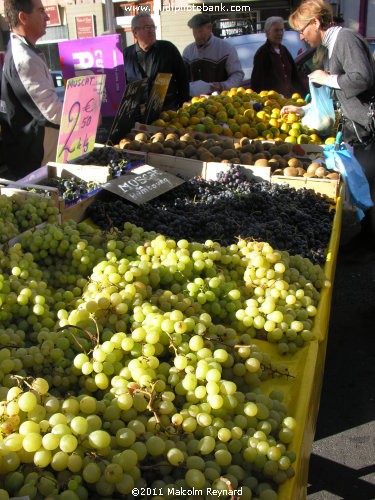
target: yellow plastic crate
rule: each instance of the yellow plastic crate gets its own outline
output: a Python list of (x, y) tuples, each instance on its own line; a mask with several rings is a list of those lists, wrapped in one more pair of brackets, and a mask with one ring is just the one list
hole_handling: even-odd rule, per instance
[(324, 269), (326, 278), (326, 283), (322, 290), (318, 310), (313, 329), (315, 339), (293, 354), (285, 355), (280, 355), (276, 345), (260, 340), (254, 339), (254, 343), (264, 352), (270, 355), (274, 366), (287, 367), (289, 373), (292, 377), (275, 377), (261, 383), (262, 390), (267, 394), (274, 390), (280, 390), (284, 395), (284, 403), (287, 408), (287, 413), (296, 419), (297, 427), (289, 449), (295, 452), (297, 457), (294, 464), (295, 476), (279, 487), (278, 496), (279, 500), (306, 500), (307, 492), (309, 462), (319, 409), (321, 390), (323, 380), (332, 292), (341, 230), (343, 187), (341, 184), (339, 195), (335, 207), (336, 211)]

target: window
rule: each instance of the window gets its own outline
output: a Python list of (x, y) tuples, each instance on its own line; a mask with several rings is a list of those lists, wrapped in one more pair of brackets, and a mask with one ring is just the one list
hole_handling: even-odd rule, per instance
[(225, 18), (218, 18), (213, 21), (213, 31), (214, 35), (218, 37), (223, 38), (248, 34), (257, 33), (257, 24), (259, 17), (259, 11), (251, 11), (250, 13), (242, 14), (233, 14)]

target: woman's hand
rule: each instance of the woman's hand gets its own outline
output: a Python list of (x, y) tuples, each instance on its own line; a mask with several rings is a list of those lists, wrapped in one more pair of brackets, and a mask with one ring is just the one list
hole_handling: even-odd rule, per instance
[(307, 76), (312, 83), (315, 83), (321, 85), (325, 85), (328, 78), (329, 78), (329, 74), (326, 72), (322, 70), (316, 70)]
[(302, 118), (304, 115), (304, 111), (302, 107), (293, 105), (287, 105), (283, 107), (280, 112), (281, 116), (282, 116), (289, 113), (294, 113), (298, 116)]

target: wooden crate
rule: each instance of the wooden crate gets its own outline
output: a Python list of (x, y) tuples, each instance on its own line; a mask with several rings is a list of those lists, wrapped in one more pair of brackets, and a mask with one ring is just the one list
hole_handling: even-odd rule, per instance
[[(100, 183), (107, 183), (111, 178), (111, 173), (109, 167), (90, 165), (76, 165), (51, 162), (45, 166), (39, 168), (29, 174), (19, 181), (9, 181), (9, 187), (5, 188), (1, 188), (1, 193), (7, 191), (9, 197), (17, 192), (17, 195), (26, 198), (30, 196), (52, 196), (60, 213), (61, 221), (73, 220), (79, 222), (84, 218), (87, 207), (93, 203), (102, 190), (100, 187), (80, 198), (69, 203), (62, 198), (58, 196), (58, 190), (49, 186), (44, 186), (42, 182), (49, 179), (58, 177), (83, 179), (86, 182), (94, 180)], [(29, 191), (25, 188), (35, 188), (43, 190), (37, 193)]]
[(204, 174), (204, 178), (207, 180), (216, 180), (217, 176), (220, 172), (224, 172), (228, 171), (231, 167), (235, 166), (239, 166), (241, 171), (249, 180), (266, 181), (270, 181), (271, 167), (263, 167), (251, 165), (235, 164), (216, 162), (206, 162)]
[(198, 160), (168, 155), (152, 153), (148, 153), (146, 160), (147, 164), (161, 169), (169, 173), (182, 176), (185, 179), (189, 179), (195, 176), (204, 176), (205, 170), (205, 162)]
[[(110, 148), (126, 153), (129, 157), (130, 162), (129, 163), (129, 169), (134, 168), (141, 165), (145, 163), (146, 159), (146, 152), (132, 150), (128, 150), (113, 146), (109, 146), (106, 144), (98, 143), (94, 143), (94, 149), (105, 148)], [(74, 162), (69, 162), (73, 165), (77, 166), (81, 165), (82, 166), (88, 166), (84, 163), (80, 163), (80, 161), (83, 161), (86, 157), (90, 155), (90, 153), (87, 154), (75, 159)], [(103, 165), (91, 165), (94, 166), (103, 168)]]
[[(218, 173), (228, 171), (233, 165), (229, 163), (210, 162), (167, 155), (152, 153), (147, 153), (147, 164), (163, 170), (169, 173), (180, 176), (185, 179), (189, 179), (196, 176), (200, 176), (207, 180), (216, 180)], [(261, 167), (257, 166), (236, 164), (239, 165), (242, 171), (248, 179), (265, 180), (270, 181), (270, 167)]]
[(326, 196), (330, 201), (335, 203), (337, 200), (339, 188), (340, 181), (331, 179), (310, 178), (302, 177), (291, 177), (279, 175), (271, 175), (271, 183), (278, 184), (286, 184), (297, 189), (304, 189), (302, 188), (310, 189), (314, 191), (319, 194)]
[[(59, 207), (59, 202), (58, 189), (50, 186), (42, 186), (38, 184), (23, 183), (23, 182), (4, 179), (0, 179), (0, 194), (10, 197), (16, 196), (20, 199), (25, 200), (30, 197), (48, 197), (52, 199), (56, 207)], [(44, 192), (35, 192), (24, 189), (29, 188), (44, 189)]]

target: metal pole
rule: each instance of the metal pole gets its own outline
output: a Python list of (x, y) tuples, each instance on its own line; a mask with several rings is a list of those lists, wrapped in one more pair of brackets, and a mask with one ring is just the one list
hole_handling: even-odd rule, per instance
[(111, 34), (117, 33), (116, 32), (116, 24), (114, 15), (113, 4), (112, 0), (105, 0), (105, 8), (106, 28), (106, 33)]

